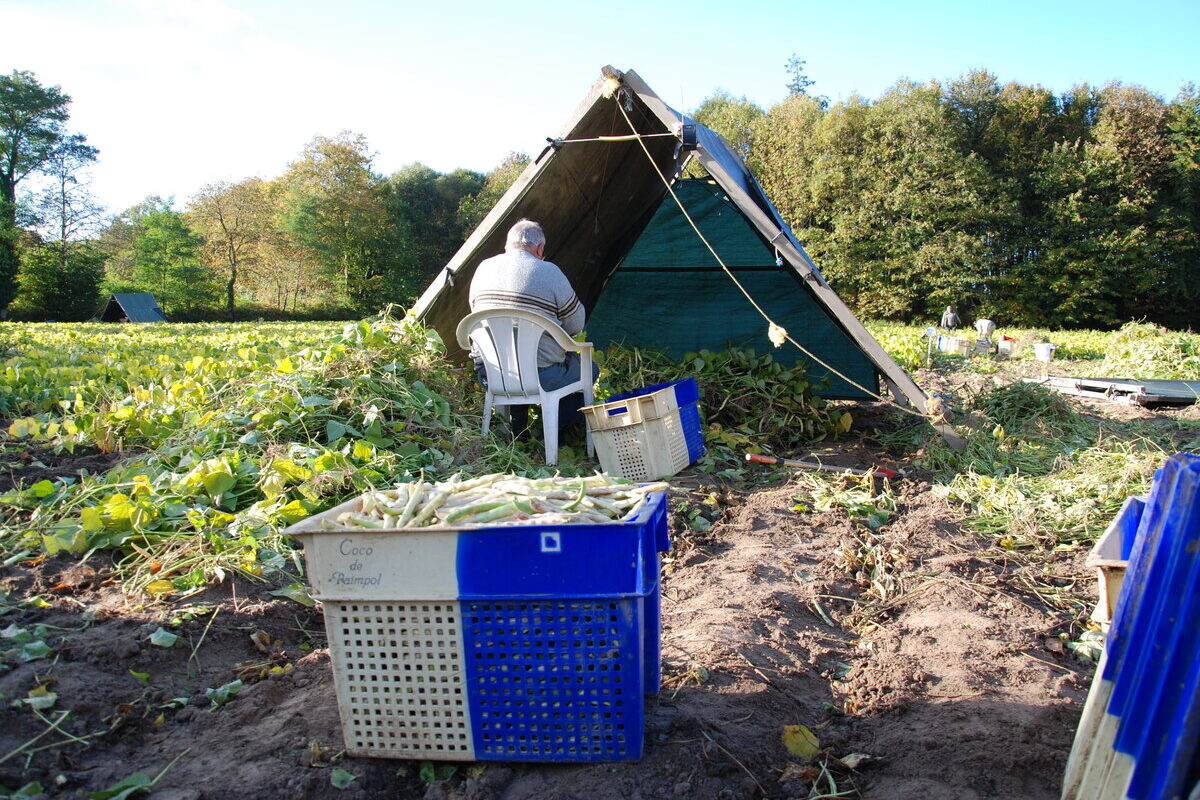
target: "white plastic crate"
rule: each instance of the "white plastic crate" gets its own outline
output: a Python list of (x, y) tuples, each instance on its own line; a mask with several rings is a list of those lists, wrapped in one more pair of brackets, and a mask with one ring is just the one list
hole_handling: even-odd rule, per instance
[(1146, 501), (1146, 497), (1128, 497), (1113, 520), (1085, 559), (1085, 566), (1095, 569), (1097, 573), (1098, 603), (1090, 617), (1106, 630), (1111, 623), (1128, 565), (1127, 554), (1132, 546)]
[(684, 428), (673, 390), (664, 390), (659, 392), (581, 408), (585, 415), (602, 469), (610, 475), (637, 480), (654, 480), (674, 475), (691, 463)]
[(471, 734), (458, 602), (370, 602), (324, 601), (324, 611), (347, 752), (360, 755), (401, 758), (473, 760), (475, 756)]
[(938, 337), (937, 344), (938, 350), (945, 353), (955, 355), (969, 355), (972, 345), (971, 340), (965, 338), (942, 335)]

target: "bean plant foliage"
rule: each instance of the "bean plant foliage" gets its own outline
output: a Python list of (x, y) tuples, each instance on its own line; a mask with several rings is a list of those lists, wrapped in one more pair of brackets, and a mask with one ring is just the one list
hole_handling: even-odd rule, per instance
[(963, 504), (969, 511), (963, 524), (991, 538), (1004, 549), (1088, 546), (1098, 538), (1128, 496), (1145, 492), (1156, 469), (1174, 449), (1194, 450), (1200, 443), (1200, 432), (1192, 424), (1163, 425), (1105, 420), (1077, 412), (1066, 399), (1037, 384), (1020, 382), (992, 387), (970, 400), (970, 407), (979, 420), (973, 427), (961, 427), (968, 443), (965, 451), (954, 451), (932, 438), (917, 465), (932, 470), (936, 477), (935, 492)]
[(710, 446), (724, 447), (734, 459), (741, 459), (741, 452), (788, 451), (799, 443), (817, 441), (847, 431), (852, 421), (849, 412), (829, 406), (824, 399), (814, 394), (819, 387), (802, 366), (786, 367), (768, 354), (758, 356), (753, 350), (735, 349), (687, 353), (678, 361), (657, 350), (613, 346), (597, 355), (602, 367), (601, 382), (623, 391), (630, 387), (638, 387), (691, 377), (696, 380), (701, 393), (700, 407), (704, 416), (706, 443)]
[(479, 404), (463, 400), (470, 390), (462, 371), (446, 361), (439, 336), (410, 319), (384, 316), (342, 326), (161, 326), (22, 326), (5, 368), (3, 407), (14, 418), (7, 428), (9, 449), (31, 440), (61, 451), (89, 448), (133, 454), (106, 474), (43, 480), (0, 496), (6, 551), (83, 553), (104, 548), (123, 554), (135, 588), (162, 595), (186, 592), (232, 571), (255, 577), (286, 569), (295, 557), (280, 531), (287, 525), (359, 492), (421, 473), (487, 467), (489, 461), (463, 412)]
[[(108, 472), (26, 482), (0, 496), (0, 545), (7, 554), (114, 552), (132, 590), (165, 597), (180, 597), (231, 572), (273, 580), (293, 579), (302, 566), (283, 528), (367, 490), (403, 481), (502, 471), (537, 477), (553, 472), (540, 463), (540, 442), (516, 442), (479, 432), (481, 396), (472, 371), (447, 360), (440, 336), (411, 318), (386, 314), (350, 324), (8, 325), (0, 327), (6, 359), (0, 390), (0, 412), (6, 416), (4, 449), (49, 448), (61, 453), (101, 451), (126, 456)], [(701, 469), (735, 471), (742, 451), (781, 448), (844, 431), (849, 416), (826, 406), (803, 371), (745, 351), (700, 352), (676, 362), (654, 351), (612, 348), (599, 355), (604, 368), (600, 395), (688, 376), (698, 379), (710, 453)], [(589, 474), (597, 464), (566, 452), (558, 471)]]
[(1123, 377), (1200, 380), (1200, 338), (1193, 334), (1170, 331), (1158, 325), (1134, 322), (1125, 325), (1111, 337), (1104, 352), (1104, 366), (1111, 374)]
[[(481, 394), (472, 371), (448, 360), (439, 336), (410, 317), (384, 314), (354, 323), (161, 324), (157, 325), (0, 324), (0, 443), (6, 463), (39, 465), (38, 453), (86, 457), (99, 451), (119, 457), (111, 470), (21, 481), (0, 497), (0, 552), (7, 561), (44, 553), (84, 555), (100, 549), (114, 553), (130, 591), (179, 598), (230, 572), (294, 585), (302, 564), (283, 531), (288, 525), (375, 487), (501, 471), (531, 477), (589, 474), (598, 466), (576, 447), (563, 449), (556, 470), (544, 466), (540, 441), (512, 442), (498, 425), (487, 438), (480, 434)], [(1041, 387), (1017, 383), (996, 387), (965, 402), (981, 422), (962, 431), (969, 441), (966, 452), (950, 452), (921, 422), (882, 438), (926, 442), (916, 465), (933, 471), (940, 491), (972, 508), (968, 524), (1012, 547), (1050, 541), (1068, 546), (1093, 539), (1126, 495), (1145, 486), (1156, 465), (1188, 430), (1162, 431), (1135, 424), (1096, 423)], [(602, 373), (597, 397), (686, 377), (697, 379), (707, 453), (695, 468), (738, 484), (754, 479), (742, 460), (745, 451), (786, 453), (803, 444), (834, 437), (850, 429), (851, 413), (814, 395), (820, 387), (803, 370), (745, 350), (691, 352), (678, 361), (652, 350), (612, 347), (596, 354)], [(1053, 332), (1053, 340), (1087, 360), (1160, 365), (1153, 372), (1192, 375), (1196, 336), (1129, 325), (1119, 333)], [(918, 362), (928, 351), (922, 329), (887, 325), (875, 331), (886, 348), (905, 365)]]

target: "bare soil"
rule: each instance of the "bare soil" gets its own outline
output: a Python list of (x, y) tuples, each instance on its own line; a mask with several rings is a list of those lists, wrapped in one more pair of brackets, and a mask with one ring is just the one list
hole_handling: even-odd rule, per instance
[[(1055, 799), (1093, 667), (1063, 651), (1059, 634), (1077, 635), (1095, 586), (1078, 551), (1020, 559), (961, 528), (961, 513), (914, 475), (897, 484), (897, 511), (873, 534), (842, 510), (810, 512), (794, 475), (784, 471), (775, 485), (743, 494), (687, 475), (674, 492), (673, 550), (664, 561), (662, 595), (663, 686), (647, 703), (646, 750), (641, 762), (597, 765), (459, 764), (450, 779), (426, 782), (418, 762), (345, 757), (321, 612), (267, 593), (271, 587), (233, 579), (175, 605), (146, 605), (123, 594), (107, 559), (23, 561), (0, 570), (0, 627), (42, 625), (53, 655), (0, 672), (0, 785), (12, 789), (37, 780), (48, 797), (83, 798), (137, 771), (153, 777), (170, 764), (151, 796), (171, 800), (423, 798), (453, 800), (854, 797), (899, 800)], [(899, 423), (869, 407), (858, 415), (859, 437), (816, 454), (849, 466), (888, 462), (871, 429)], [(780, 736), (787, 725), (807, 725), (820, 743), (816, 759), (805, 760), (787, 750)], [(887, 564), (885, 585), (874, 585), (856, 560), (866, 542)], [(42, 684), (59, 696), (39, 717), (20, 700)], [(240, 677), (246, 688), (218, 708), (205, 691)], [(711, 531), (697, 532), (685, 523), (684, 503), (714, 519)], [(181, 635), (174, 647), (155, 647), (149, 637), (162, 625)], [(334, 768), (357, 776), (346, 789), (331, 785)], [(71, 712), (54, 730), (47, 730), (63, 711)], [(37, 595), (45, 604), (21, 603)]]
[(0, 450), (0, 494), (19, 486), (27, 487), (41, 480), (51, 480), (68, 476), (77, 478), (82, 474), (94, 474), (106, 471), (129, 455), (128, 453), (105, 453), (97, 451), (81, 451), (74, 453), (55, 453), (53, 449), (40, 447), (31, 443), (26, 443), (22, 446)]

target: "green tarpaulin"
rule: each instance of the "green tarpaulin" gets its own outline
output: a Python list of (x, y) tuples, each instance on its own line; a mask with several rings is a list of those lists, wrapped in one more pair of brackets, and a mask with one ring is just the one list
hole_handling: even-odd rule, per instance
[[(769, 353), (787, 366), (802, 360), (815, 378), (827, 377), (828, 384), (817, 391), (824, 396), (859, 399), (867, 395), (808, 360), (791, 344), (776, 350), (767, 338), (768, 325), (726, 274), (681, 213), (678, 205), (668, 194), (612, 276), (587, 320), (587, 337), (599, 347), (620, 343), (665, 349), (674, 357), (702, 349), (715, 350), (733, 346)], [(675, 183), (675, 192), (693, 220), (735, 275), (773, 320), (820, 358), (867, 388), (877, 392), (876, 370), (862, 350), (835, 322), (794, 271), (776, 265), (776, 252), (762, 239), (722, 189), (712, 180), (688, 179)]]
[(100, 321), (107, 322), (166, 322), (167, 319), (151, 293), (118, 293), (111, 295), (98, 314)]

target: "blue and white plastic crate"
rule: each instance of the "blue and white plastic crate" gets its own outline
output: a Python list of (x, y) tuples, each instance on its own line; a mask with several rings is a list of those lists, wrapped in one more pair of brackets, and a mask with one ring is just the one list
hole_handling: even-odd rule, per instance
[(705, 449), (699, 413), (699, 389), (694, 379), (689, 378), (646, 387), (611, 396), (607, 401), (582, 408), (602, 467), (609, 474), (637, 480), (654, 480), (672, 476), (704, 455)]
[(1200, 455), (1180, 454), (1171, 457), (1157, 472), (1140, 517), (1108, 639), (1076, 735), (1064, 781), (1063, 800), (1119, 799), (1158, 800), (1196, 796), (1200, 747), (1200, 615)]
[(323, 605), (346, 751), (357, 756), (469, 761), (616, 761), (640, 759), (643, 747), (643, 696), (657, 694), (659, 683), (659, 554), (669, 548), (665, 494), (656, 492), (632, 521), (604, 524), (418, 529), (396, 531), (322, 530), (323, 521), (359, 507), (359, 498), (292, 526), (287, 532), (303, 541), (312, 593)]

